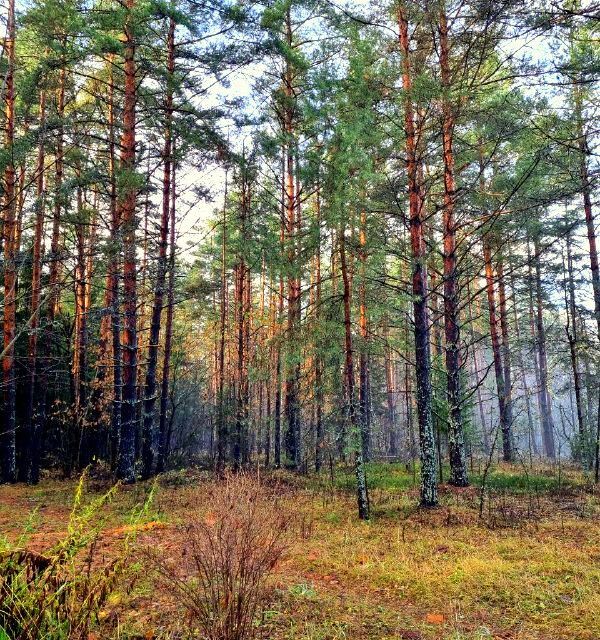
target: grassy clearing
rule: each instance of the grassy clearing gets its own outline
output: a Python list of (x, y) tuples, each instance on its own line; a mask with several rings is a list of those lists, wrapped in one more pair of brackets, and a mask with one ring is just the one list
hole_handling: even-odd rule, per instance
[[(284, 506), (294, 518), (293, 544), (273, 577), (270, 602), (262, 621), (262, 637), (274, 640), (335, 640), (340, 639), (477, 640), (492, 638), (511, 640), (598, 640), (600, 636), (600, 496), (590, 491), (586, 478), (574, 471), (562, 471), (560, 478), (541, 468), (527, 474), (518, 468), (496, 468), (488, 475), (486, 492), (480, 492), (481, 475), (474, 474), (474, 487), (462, 491), (443, 486), (441, 508), (425, 512), (416, 507), (417, 492), (411, 471), (400, 465), (371, 465), (369, 471), (374, 517), (371, 523), (357, 521), (350, 474), (337, 469), (332, 487), (330, 477), (299, 479), (280, 474), (285, 487)], [(165, 638), (189, 626), (170, 594), (158, 589), (154, 578), (145, 568), (140, 555), (136, 582), (123, 584), (102, 613), (98, 637)], [(185, 533), (178, 527), (192, 513), (208, 508), (205, 498), (209, 481), (204, 473), (189, 472), (168, 475), (161, 480), (147, 524), (138, 532), (137, 543), (176, 556), (185, 546)], [(0, 487), (0, 530), (15, 539), (35, 508), (38, 530), (31, 536), (31, 544), (40, 548), (63, 528), (69, 511), (73, 484), (47, 480), (38, 488)], [(133, 505), (143, 503), (149, 486), (122, 487), (109, 509), (100, 546), (107, 556), (123, 535)]]

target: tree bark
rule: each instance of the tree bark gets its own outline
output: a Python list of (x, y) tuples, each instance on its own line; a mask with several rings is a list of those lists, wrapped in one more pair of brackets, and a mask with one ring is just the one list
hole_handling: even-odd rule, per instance
[(575, 289), (573, 270), (572, 241), (571, 232), (569, 231), (566, 238), (566, 266), (563, 260), (563, 273), (565, 277), (564, 287), (565, 293), (566, 321), (565, 332), (568, 339), (575, 396), (577, 420), (578, 424), (580, 457), (585, 457), (587, 441), (586, 427), (584, 418), (582, 394), (581, 374), (579, 364), (578, 346), (579, 340), (577, 324)]
[(370, 510), (365, 469), (364, 465), (362, 427), (357, 417), (355, 402), (354, 379), (354, 365), (351, 320), (351, 288), (347, 265), (345, 245), (345, 233), (343, 227), (340, 232), (340, 261), (343, 283), (344, 326), (345, 346), (345, 374), (346, 392), (348, 404), (347, 413), (355, 455), (355, 470), (357, 489), (358, 514), (360, 519), (367, 520), (370, 516)]
[(16, 230), (16, 175), (14, 163), (15, 103), (14, 75), (15, 71), (15, 0), (8, 0), (7, 35), (5, 42), (5, 52), (7, 63), (5, 86), (5, 130), (4, 143), (9, 155), (4, 175), (4, 207), (3, 226), (4, 260), (4, 302), (3, 337), (4, 355), (2, 359), (3, 381), (3, 418), (1, 426), (0, 443), (1, 481), (15, 483), (17, 479), (16, 454), (16, 381), (15, 377), (14, 344), (16, 337), (16, 298), (17, 276), (15, 248)]
[[(297, 341), (301, 316), (300, 285), (299, 278), (296, 274), (297, 248), (297, 209), (298, 205), (295, 180), (294, 153), (294, 132), (295, 106), (294, 74), (291, 60), (287, 59), (285, 63), (284, 84), (285, 103), (283, 109), (283, 121), (285, 137), (285, 212), (288, 278), (288, 299), (287, 340), (291, 350), (286, 369), (285, 394), (285, 412), (286, 420), (285, 447), (288, 464), (295, 469), (299, 468), (301, 459), (300, 444), (300, 413), (299, 398), (300, 366)], [(287, 46), (292, 48), (292, 34), (291, 11), (288, 7), (285, 22), (285, 35)]]
[(506, 414), (509, 421), (512, 437), (514, 413), (513, 410), (513, 388), (511, 358), (510, 340), (507, 305), (506, 286), (504, 275), (504, 264), (501, 254), (496, 265), (496, 269), (498, 284), (499, 314), (500, 326), (502, 340), (501, 349), (504, 377)]
[(438, 501), (436, 479), (436, 456), (432, 417), (431, 360), (430, 350), (427, 276), (425, 264), (426, 253), (423, 227), (421, 191), (417, 176), (416, 138), (412, 97), (412, 83), (408, 21), (404, 6), (398, 8), (398, 17), (400, 44), (403, 61), (402, 77), (405, 108), (406, 160), (408, 181), (410, 234), (413, 265), (414, 327), (417, 394), (417, 404), (421, 452), (421, 504), (428, 507), (437, 505)]
[(366, 271), (367, 253), (367, 215), (363, 207), (360, 214), (359, 245), (359, 267), (360, 271), (359, 288), (359, 331), (361, 339), (361, 347), (359, 355), (359, 411), (364, 462), (369, 462), (371, 453), (371, 415), (369, 397), (369, 337), (367, 303)]
[(502, 435), (503, 457), (505, 462), (513, 461), (512, 426), (512, 416), (510, 412), (510, 406), (506, 402), (506, 391), (500, 341), (498, 333), (498, 321), (496, 309), (494, 278), (491, 250), (489, 239), (484, 237), (483, 244), (487, 296), (488, 302), (490, 335), (491, 339), (500, 417), (500, 426)]
[(161, 321), (164, 299), (167, 264), (167, 257), (170, 205), (172, 149), (173, 88), (175, 65), (175, 22), (172, 16), (169, 20), (167, 39), (167, 88), (165, 100), (165, 133), (163, 151), (163, 168), (162, 201), (156, 281), (154, 291), (148, 346), (148, 361), (145, 380), (144, 397), (142, 463), (142, 476), (147, 479), (152, 473), (156, 457), (155, 410), (157, 388), (156, 384)]
[(467, 472), (462, 411), (462, 399), (460, 373), (460, 337), (459, 298), (456, 246), (455, 200), (456, 196), (455, 167), (453, 148), (454, 118), (452, 106), (448, 95), (451, 83), (449, 57), (448, 25), (445, 9), (442, 5), (439, 25), (440, 47), (440, 62), (442, 85), (445, 94), (443, 100), (443, 143), (444, 177), (443, 235), (444, 257), (444, 305), (445, 327), (445, 356), (447, 379), (448, 425), (448, 442), (451, 472), (450, 483), (456, 486), (464, 487), (469, 485)]
[[(167, 312), (165, 330), (160, 402), (159, 425), (159, 446), (157, 460), (157, 473), (165, 470), (169, 456), (173, 420), (174, 409), (168, 422), (167, 419), (170, 382), (170, 374), (173, 334), (175, 273), (176, 238), (175, 234), (176, 210), (176, 165), (173, 160), (171, 170), (171, 196), (169, 230), (170, 235), (169, 246), (169, 269), (167, 289)], [(175, 155), (175, 141), (173, 140), (172, 146), (173, 158)]]
[(540, 258), (541, 247), (537, 233), (534, 237), (534, 245), (536, 308), (537, 349), (540, 374), (540, 387), (539, 391), (542, 429), (542, 437), (545, 455), (553, 460), (556, 456), (554, 437), (554, 425), (551, 410), (551, 400), (548, 387), (548, 372), (546, 346), (545, 329), (543, 319), (543, 307)]
[(137, 356), (137, 287), (136, 240), (135, 242), (137, 190), (135, 184), (136, 152), (135, 148), (136, 88), (135, 37), (134, 33), (133, 16), (136, 0), (126, 0), (127, 13), (124, 26), (124, 69), (125, 82), (124, 89), (123, 132), (121, 141), (120, 167), (126, 178), (119, 204), (120, 212), (119, 216), (123, 232), (123, 299), (124, 317), (122, 337), (123, 380), (121, 410), (121, 429), (117, 475), (122, 481), (130, 483), (135, 481), (135, 460)]
[(41, 297), (42, 286), (41, 281), (45, 210), (45, 145), (46, 109), (46, 95), (45, 90), (41, 88), (39, 100), (39, 125), (40, 133), (36, 169), (35, 225), (33, 242), (32, 287), (30, 309), (32, 319), (30, 329), (28, 345), (29, 384), (25, 420), (26, 448), (26, 482), (36, 485), (39, 480), (39, 459), (41, 434), (38, 429), (40, 425), (40, 414), (44, 409), (40, 404), (37, 394), (38, 390), (39, 361), (38, 356), (38, 336), (40, 325)]

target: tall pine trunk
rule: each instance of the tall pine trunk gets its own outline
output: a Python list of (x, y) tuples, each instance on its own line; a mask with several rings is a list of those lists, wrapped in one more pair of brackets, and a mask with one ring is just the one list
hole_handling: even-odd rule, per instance
[(563, 258), (563, 268), (566, 320), (565, 332), (568, 340), (575, 395), (577, 422), (580, 442), (579, 447), (579, 458), (585, 458), (586, 453), (587, 438), (583, 407), (581, 376), (578, 349), (579, 338), (578, 334), (574, 278), (573, 271), (572, 238), (570, 229), (566, 238), (566, 246), (567, 252), (565, 265)]
[(165, 101), (165, 132), (163, 152), (163, 169), (162, 202), (159, 237), (159, 245), (157, 271), (151, 315), (150, 331), (148, 345), (148, 361), (144, 389), (144, 401), (142, 447), (142, 475), (146, 478), (150, 476), (153, 470), (156, 455), (155, 416), (155, 406), (157, 391), (156, 383), (160, 333), (161, 317), (164, 301), (167, 261), (168, 233), (169, 227), (172, 151), (173, 88), (175, 64), (175, 22), (172, 16), (169, 20), (167, 40), (167, 89)]
[(541, 273), (540, 254), (541, 250), (538, 233), (535, 234), (534, 241), (535, 285), (537, 345), (540, 379), (540, 386), (539, 390), (543, 445), (545, 455), (553, 460), (556, 456), (554, 434), (554, 425), (548, 383), (548, 371), (546, 345), (545, 328), (543, 318), (543, 306)]
[(29, 376), (25, 422), (26, 446), (26, 481), (35, 485), (39, 480), (39, 459), (41, 434), (38, 429), (40, 422), (40, 412), (44, 410), (40, 405), (38, 395), (38, 376), (39, 372), (38, 345), (38, 335), (40, 324), (42, 260), (44, 232), (45, 204), (45, 145), (46, 107), (46, 95), (45, 90), (41, 88), (39, 100), (39, 120), (40, 136), (38, 147), (36, 174), (35, 228), (34, 228), (31, 297), (30, 309), (31, 317), (30, 332), (28, 346), (28, 356)]
[(5, 134), (4, 138), (5, 148), (8, 153), (8, 160), (4, 175), (4, 206), (3, 227), (4, 261), (4, 297), (2, 377), (3, 383), (3, 419), (0, 425), (0, 461), (1, 481), (14, 483), (17, 479), (16, 454), (16, 381), (15, 377), (14, 344), (16, 337), (16, 298), (17, 274), (15, 248), (16, 234), (16, 175), (13, 156), (14, 150), (15, 116), (15, 94), (14, 83), (15, 61), (15, 0), (8, 0), (7, 35), (4, 49), (8, 66), (5, 81)]
[(406, 160), (409, 198), (409, 218), (413, 271), (412, 275), (414, 304), (414, 329), (418, 419), (421, 450), (421, 505), (426, 506), (436, 506), (438, 501), (436, 479), (436, 454), (432, 412), (431, 365), (429, 327), (429, 315), (427, 305), (428, 294), (426, 264), (426, 251), (423, 224), (421, 190), (417, 176), (418, 171), (416, 138), (412, 97), (412, 73), (410, 61), (410, 48), (408, 19), (405, 12), (405, 8), (402, 4), (398, 10), (398, 19), (401, 51), (403, 60), (403, 70), (402, 77), (405, 107)]
[[(588, 166), (588, 157), (590, 152), (583, 123), (582, 108), (580, 97), (576, 101), (576, 113), (579, 131), (580, 173), (581, 188), (588, 241), (590, 266), (594, 299), (594, 310), (597, 326), (599, 340), (600, 338), (600, 265), (598, 257), (595, 221), (592, 206), (592, 190)], [(594, 447), (595, 451), (595, 467), (594, 474), (596, 483), (600, 482), (600, 386), (599, 389), (595, 441)]]
[[(294, 152), (295, 128), (294, 130), (295, 106), (294, 73), (291, 60), (285, 61), (284, 86), (285, 102), (283, 108), (283, 122), (285, 138), (285, 215), (287, 250), (288, 290), (287, 342), (290, 349), (286, 370), (285, 391), (285, 414), (286, 418), (285, 449), (288, 462), (295, 470), (299, 467), (301, 458), (300, 447), (300, 409), (299, 400), (300, 366), (297, 341), (301, 316), (300, 284), (299, 277), (295, 274), (297, 257), (298, 195), (296, 191)], [(292, 36), (291, 9), (288, 8), (285, 20), (285, 36), (288, 47), (292, 48)]]
[(367, 308), (367, 287), (366, 283), (367, 243), (367, 215), (363, 207), (360, 214), (359, 245), (359, 324), (359, 329), (361, 340), (361, 347), (359, 355), (359, 409), (364, 462), (368, 462), (371, 454), (371, 415), (369, 397), (369, 334)]
[(460, 347), (459, 290), (458, 283), (455, 208), (456, 189), (455, 178), (455, 165), (453, 148), (454, 122), (453, 109), (448, 95), (451, 83), (449, 57), (448, 27), (445, 9), (442, 5), (439, 24), (440, 46), (440, 62), (442, 85), (446, 94), (443, 99), (443, 143), (444, 177), (443, 235), (444, 257), (444, 305), (445, 327), (445, 356), (447, 379), (448, 425), (448, 442), (451, 473), (450, 484), (462, 487), (468, 486), (468, 482), (462, 413)]
[[(164, 334), (164, 345), (159, 416), (159, 445), (157, 459), (157, 472), (165, 471), (170, 451), (172, 427), (174, 418), (173, 411), (168, 421), (168, 406), (170, 382), (170, 372), (173, 336), (174, 299), (175, 287), (175, 266), (176, 244), (175, 226), (176, 216), (176, 165), (174, 160), (171, 169), (171, 193), (169, 231), (170, 236), (169, 243), (169, 253), (167, 293), (167, 313)], [(175, 158), (175, 141), (173, 139), (172, 150)]]
[(345, 380), (347, 401), (348, 405), (346, 414), (348, 418), (355, 457), (355, 470), (357, 489), (358, 514), (360, 519), (364, 520), (369, 519), (370, 512), (366, 476), (364, 462), (362, 427), (357, 415), (354, 385), (354, 364), (351, 321), (351, 288), (348, 270), (345, 243), (345, 232), (343, 227), (340, 232), (340, 262), (343, 284), (344, 328), (345, 368)]
[(502, 440), (504, 461), (509, 462), (513, 461), (512, 426), (512, 417), (509, 406), (506, 401), (506, 385), (502, 360), (500, 339), (498, 331), (498, 321), (496, 307), (496, 300), (491, 248), (489, 239), (484, 237), (483, 244), (485, 273), (489, 318), (489, 326), (491, 341), (499, 409), (500, 425)]
[(135, 0), (126, 0), (127, 13), (124, 26), (124, 88), (123, 131), (121, 140), (120, 168), (126, 177), (119, 201), (120, 219), (123, 236), (123, 302), (124, 316), (122, 338), (123, 382), (121, 408), (121, 428), (117, 469), (117, 476), (125, 482), (135, 482), (135, 460), (137, 353), (137, 281), (136, 242), (135, 238), (137, 189), (135, 185), (136, 151), (135, 147), (136, 89), (135, 37), (133, 21), (135, 5)]
[(504, 274), (504, 263), (501, 254), (497, 261), (496, 268), (496, 272), (498, 284), (499, 316), (501, 336), (501, 348), (504, 377), (506, 412), (512, 435), (514, 415), (513, 406), (513, 388), (509, 325), (507, 305), (506, 286)]

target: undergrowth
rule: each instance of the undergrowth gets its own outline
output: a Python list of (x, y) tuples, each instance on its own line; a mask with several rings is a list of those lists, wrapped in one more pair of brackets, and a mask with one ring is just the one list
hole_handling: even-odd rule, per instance
[(31, 548), (28, 543), (37, 526), (37, 511), (33, 512), (19, 538), (13, 544), (5, 537), (0, 537), (0, 640), (87, 640), (100, 610), (111, 594), (128, 568), (130, 552), (137, 524), (145, 518), (153, 495), (152, 489), (144, 503), (131, 511), (130, 522), (118, 547), (112, 550), (110, 561), (99, 557), (98, 545), (110, 506), (118, 490), (118, 484), (89, 501), (86, 494), (86, 473), (77, 482), (66, 533), (54, 544), (41, 552)]

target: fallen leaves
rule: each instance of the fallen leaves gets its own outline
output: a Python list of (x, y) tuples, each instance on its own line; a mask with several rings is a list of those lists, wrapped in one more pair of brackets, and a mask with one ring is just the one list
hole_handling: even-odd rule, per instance
[(425, 617), (425, 621), (429, 624), (433, 624), (440, 625), (444, 623), (445, 619), (443, 615), (442, 614), (434, 613), (428, 613)]

